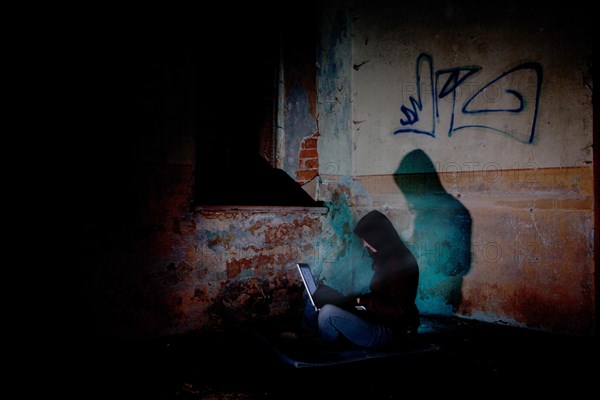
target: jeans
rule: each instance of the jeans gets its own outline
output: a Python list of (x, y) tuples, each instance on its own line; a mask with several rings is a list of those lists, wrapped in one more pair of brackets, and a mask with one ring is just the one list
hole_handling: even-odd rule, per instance
[(310, 301), (305, 310), (303, 325), (305, 330), (318, 330), (319, 334), (324, 341), (331, 343), (343, 338), (358, 346), (368, 348), (376, 348), (385, 346), (391, 344), (394, 339), (394, 335), (391, 329), (381, 323), (368, 321), (352, 313), (334, 305), (324, 305), (317, 314)]

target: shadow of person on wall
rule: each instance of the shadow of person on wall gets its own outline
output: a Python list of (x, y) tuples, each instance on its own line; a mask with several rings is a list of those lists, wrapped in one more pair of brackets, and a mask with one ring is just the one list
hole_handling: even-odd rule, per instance
[(460, 306), (463, 277), (468, 273), (471, 263), (471, 231), (472, 221), (469, 211), (453, 196), (445, 191), (432, 161), (423, 150), (414, 150), (406, 155), (401, 161), (395, 174), (395, 182), (404, 195), (411, 211), (414, 215), (412, 241), (412, 250), (417, 258), (421, 273), (417, 303), (421, 312), (450, 315)]

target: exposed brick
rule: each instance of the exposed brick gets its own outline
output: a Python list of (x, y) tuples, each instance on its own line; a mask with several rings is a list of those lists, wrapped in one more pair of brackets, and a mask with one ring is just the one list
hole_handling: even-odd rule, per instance
[(318, 159), (305, 159), (307, 160), (303, 160), (304, 164), (304, 169), (309, 170), (318, 169), (319, 163), (318, 164)]
[(306, 159), (300, 159), (298, 165), (298, 170), (300, 171), (305, 170), (309, 170), (318, 169), (318, 159), (314, 158), (310, 158)]
[(318, 153), (316, 149), (310, 149), (306, 150), (301, 150), (299, 154), (299, 159), (312, 158), (318, 158)]
[(302, 142), (301, 149), (317, 149), (317, 138), (309, 137), (310, 138), (305, 138)]
[(311, 180), (317, 175), (317, 171), (316, 170), (312, 170), (308, 171), (304, 170), (306, 171), (298, 171), (297, 174), (297, 181), (300, 182), (307, 182)]

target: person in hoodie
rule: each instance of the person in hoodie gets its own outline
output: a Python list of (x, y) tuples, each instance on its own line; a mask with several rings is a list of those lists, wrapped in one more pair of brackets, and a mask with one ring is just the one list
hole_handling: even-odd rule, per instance
[(317, 316), (319, 335), (327, 342), (335, 342), (343, 338), (358, 346), (369, 348), (380, 348), (391, 344), (409, 331), (416, 332), (419, 325), (419, 312), (415, 303), (419, 277), (419, 271), (416, 259), (402, 241), (389, 219), (379, 211), (372, 211), (361, 218), (353, 232), (363, 241), (363, 245), (369, 252), (373, 260), (372, 268), (374, 272), (370, 285), (370, 292), (355, 299), (353, 306), (362, 306), (367, 310), (359, 312), (348, 311), (348, 307), (343, 308), (330, 304), (323, 306)]

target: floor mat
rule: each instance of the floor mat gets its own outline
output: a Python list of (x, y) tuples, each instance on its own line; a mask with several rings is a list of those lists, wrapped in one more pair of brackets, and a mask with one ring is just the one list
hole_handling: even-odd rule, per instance
[(417, 337), (409, 337), (400, 344), (392, 348), (381, 350), (376, 350), (357, 348), (334, 349), (324, 344), (317, 338), (302, 338), (295, 340), (282, 340), (277, 337), (262, 333), (254, 332), (254, 339), (278, 360), (294, 368), (309, 368), (328, 367), (368, 361), (372, 360), (402, 357), (418, 354), (432, 352), (439, 350), (440, 346), (425, 341)]

